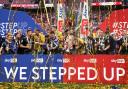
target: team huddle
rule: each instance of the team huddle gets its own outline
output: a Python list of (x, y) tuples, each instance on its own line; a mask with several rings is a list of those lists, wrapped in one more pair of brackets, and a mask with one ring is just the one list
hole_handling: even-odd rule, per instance
[(112, 33), (106, 32), (105, 34), (102, 30), (98, 29), (96, 32), (96, 36), (93, 35), (95, 34), (90, 34), (90, 35), (83, 39), (80, 38), (74, 30), (68, 30), (68, 29), (61, 33), (54, 30), (48, 29), (47, 30), (47, 35), (45, 35), (37, 29), (34, 30), (34, 32), (32, 32), (31, 28), (28, 28), (28, 29), (25, 35), (24, 33), (23, 35), (22, 30), (18, 30), (16, 34), (13, 36), (11, 32), (7, 32), (5, 37), (0, 36), (0, 53), (1, 55), (6, 54), (51, 54), (49, 53), (56, 54), (58, 53), (63, 54), (128, 54), (128, 34), (127, 30), (124, 30), (122, 36), (119, 38), (118, 38), (116, 33)]

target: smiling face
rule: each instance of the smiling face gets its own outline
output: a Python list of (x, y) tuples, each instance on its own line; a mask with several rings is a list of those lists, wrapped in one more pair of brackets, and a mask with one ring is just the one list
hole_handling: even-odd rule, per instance
[(13, 33), (8, 32), (6, 36), (6, 39), (10, 41), (11, 41), (13, 37), (12, 34)]
[(50, 34), (50, 38), (53, 39), (55, 38), (55, 33), (53, 32), (51, 33)]
[(35, 34), (38, 35), (39, 35), (39, 30), (35, 30)]
[(17, 33), (16, 36), (17, 39), (20, 39), (21, 38), (21, 34), (19, 33)]
[(126, 36), (127, 34), (127, 30), (123, 30), (122, 35), (122, 36)]
[(32, 35), (32, 31), (30, 30), (28, 30), (27, 33), (28, 36), (31, 36)]
[(100, 37), (103, 37), (104, 36), (104, 32), (102, 31), (100, 31), (99, 34)]

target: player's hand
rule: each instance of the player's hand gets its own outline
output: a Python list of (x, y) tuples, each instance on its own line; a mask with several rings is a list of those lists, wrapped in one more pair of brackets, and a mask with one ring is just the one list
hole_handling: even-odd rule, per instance
[(31, 49), (31, 45), (29, 43), (27, 46), (28, 49)]
[(7, 50), (5, 51), (9, 51), (10, 48), (8, 47), (4, 48)]
[(35, 42), (35, 44), (41, 44), (39, 42)]

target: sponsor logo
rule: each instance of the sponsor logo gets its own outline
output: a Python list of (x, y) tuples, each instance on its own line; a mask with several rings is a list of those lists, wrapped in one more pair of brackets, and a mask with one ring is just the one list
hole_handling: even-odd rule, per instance
[(38, 63), (43, 63), (44, 59), (42, 58), (37, 58), (35, 59), (31, 59), (31, 62)]
[(70, 59), (68, 58), (64, 58), (63, 61), (63, 63), (69, 63), (70, 61)]
[(84, 59), (83, 62), (92, 63), (97, 63), (97, 62), (96, 58), (91, 58), (89, 59)]
[(63, 59), (57, 59), (57, 63), (58, 62), (62, 63), (63, 61)]
[(112, 59), (111, 62), (114, 63), (124, 64), (125, 63), (125, 59)]
[(17, 58), (13, 58), (9, 59), (5, 59), (5, 62), (8, 63), (17, 63)]

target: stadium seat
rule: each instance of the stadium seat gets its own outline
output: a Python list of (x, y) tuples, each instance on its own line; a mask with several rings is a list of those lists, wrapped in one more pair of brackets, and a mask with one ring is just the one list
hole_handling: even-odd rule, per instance
[(8, 1), (10, 0), (0, 0), (0, 4), (8, 4), (9, 2)]
[(31, 0), (14, 0), (13, 3), (16, 4), (31, 4), (32, 3)]

